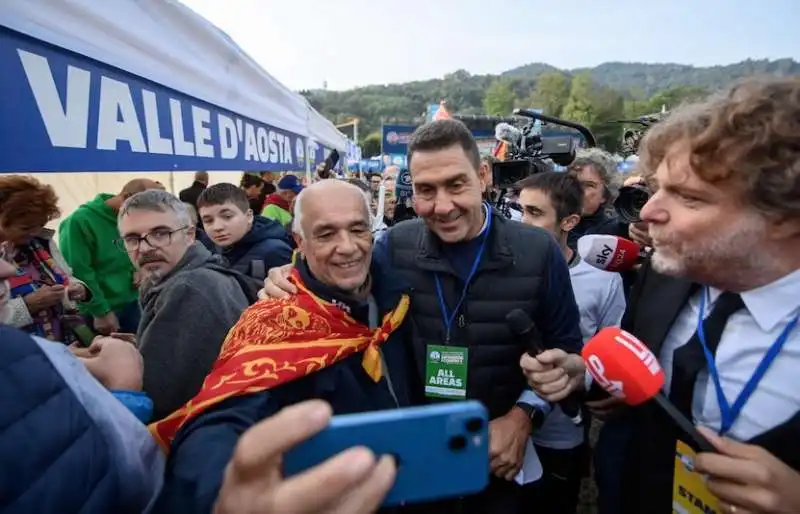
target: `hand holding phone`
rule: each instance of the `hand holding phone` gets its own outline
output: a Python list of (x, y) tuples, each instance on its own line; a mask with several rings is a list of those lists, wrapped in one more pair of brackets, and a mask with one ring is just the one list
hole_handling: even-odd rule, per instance
[(331, 408), (325, 403), (315, 399), (288, 407), (254, 426), (241, 436), (228, 466), (215, 508), (215, 514), (235, 514), (265, 512), (293, 512), (307, 514), (328, 514), (332, 513), (365, 514), (375, 512), (395, 479), (395, 466), (389, 457), (377, 460), (373, 453), (362, 447), (349, 449), (309, 469), (300, 476), (284, 478), (280, 468), (283, 455), (293, 447), (322, 430), (331, 419)]
[(480, 402), (466, 401), (338, 416), (334, 417), (323, 431), (287, 452), (284, 458), (284, 472), (286, 476), (292, 476), (311, 469), (333, 456), (357, 447), (367, 447), (377, 456), (391, 455), (397, 466), (397, 478), (383, 503), (383, 507), (435, 500), (477, 493), (486, 487), (489, 477), (488, 414)]

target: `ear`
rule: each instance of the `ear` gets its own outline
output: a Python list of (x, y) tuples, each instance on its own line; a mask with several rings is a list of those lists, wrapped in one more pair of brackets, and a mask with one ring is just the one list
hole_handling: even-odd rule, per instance
[(189, 226), (186, 230), (186, 235), (187, 239), (190, 243), (194, 243), (196, 238), (196, 227), (192, 225), (193, 226)]
[(245, 216), (247, 220), (249, 226), (252, 226), (254, 219), (254, 213), (252, 209), (248, 209), (245, 213)]
[(292, 232), (292, 236), (294, 240), (298, 250), (302, 253), (304, 253), (305, 246), (304, 244), (304, 240), (298, 233), (294, 232)]
[(485, 191), (492, 183), (492, 176), (490, 166), (485, 162), (481, 162), (478, 172), (481, 189), (481, 191)]
[(571, 231), (579, 223), (581, 218), (578, 214), (572, 214), (562, 219), (559, 225), (561, 230), (566, 233)]

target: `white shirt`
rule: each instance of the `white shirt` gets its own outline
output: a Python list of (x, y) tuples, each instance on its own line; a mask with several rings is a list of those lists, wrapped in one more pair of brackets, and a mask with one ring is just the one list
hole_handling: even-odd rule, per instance
[[(626, 303), (622, 280), (619, 274), (600, 270), (591, 266), (581, 259), (577, 264), (570, 267), (570, 277), (580, 314), (580, 328), (584, 344), (605, 327), (619, 327), (626, 307)], [(573, 449), (584, 442), (584, 428), (576, 425), (556, 406), (547, 418), (541, 428), (533, 433), (533, 441), (538, 445), (555, 449)]]
[[(727, 322), (718, 347), (715, 360), (721, 384), (728, 403), (732, 405), (772, 344), (800, 310), (800, 269), (776, 281), (741, 294), (746, 308), (732, 315)], [(782, 350), (767, 371), (731, 428), (729, 435), (736, 440), (749, 440), (785, 422), (800, 410), (800, 382), (796, 378), (800, 365), (800, 327), (796, 327), (789, 336)], [(674, 352), (690, 340), (697, 328), (701, 290), (691, 298), (681, 311), (665, 339), (659, 359), (666, 376), (665, 394), (670, 390)], [(713, 381), (704, 366), (697, 379), (691, 412), (696, 424), (720, 430), (721, 416)], [(722, 291), (711, 288), (704, 315), (708, 317)]]

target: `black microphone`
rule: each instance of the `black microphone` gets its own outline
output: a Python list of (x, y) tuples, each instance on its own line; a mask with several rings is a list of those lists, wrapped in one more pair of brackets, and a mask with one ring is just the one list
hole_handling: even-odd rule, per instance
[[(524, 339), (529, 349), (527, 351), (528, 355), (535, 357), (539, 354), (545, 351), (542, 341), (541, 334), (529, 316), (521, 309), (514, 309), (507, 314), (506, 320), (513, 334), (520, 339)], [(557, 403), (559, 404), (563, 413), (568, 416), (575, 425), (581, 425), (583, 421), (581, 406), (581, 395), (578, 393), (574, 393)]]

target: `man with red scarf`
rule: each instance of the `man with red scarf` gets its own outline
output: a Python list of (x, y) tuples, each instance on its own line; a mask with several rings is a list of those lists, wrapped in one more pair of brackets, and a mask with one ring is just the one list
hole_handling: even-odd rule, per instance
[[(372, 258), (371, 220), (366, 198), (357, 187), (342, 181), (324, 180), (307, 188), (296, 200), (294, 236), (301, 256), (297, 261), (290, 280), (298, 287), (298, 294), (287, 299), (265, 299), (250, 307), (228, 334), (218, 358), (199, 393), (182, 408), (149, 428), (169, 456), (164, 488), (154, 512), (189, 514), (203, 512), (237, 512), (237, 506), (247, 505), (250, 512), (274, 512), (276, 481), (273, 458), (253, 467), (253, 435), (239, 436), (262, 420), (274, 417), (281, 409), (315, 397), (327, 401), (335, 415), (403, 407), (412, 404), (409, 375), (412, 371), (401, 326), (409, 307), (408, 297), (392, 278), (391, 270)], [(377, 506), (393, 481), (394, 466), (389, 459), (366, 455), (365, 483), (374, 478), (374, 484), (362, 492)], [(364, 454), (345, 453), (334, 459), (356, 459), (348, 469), (355, 469), (365, 461)], [(369, 512), (363, 496), (358, 496), (347, 512)], [(272, 446), (278, 434), (272, 434), (261, 443)], [(284, 505), (294, 512), (300, 506)]]

